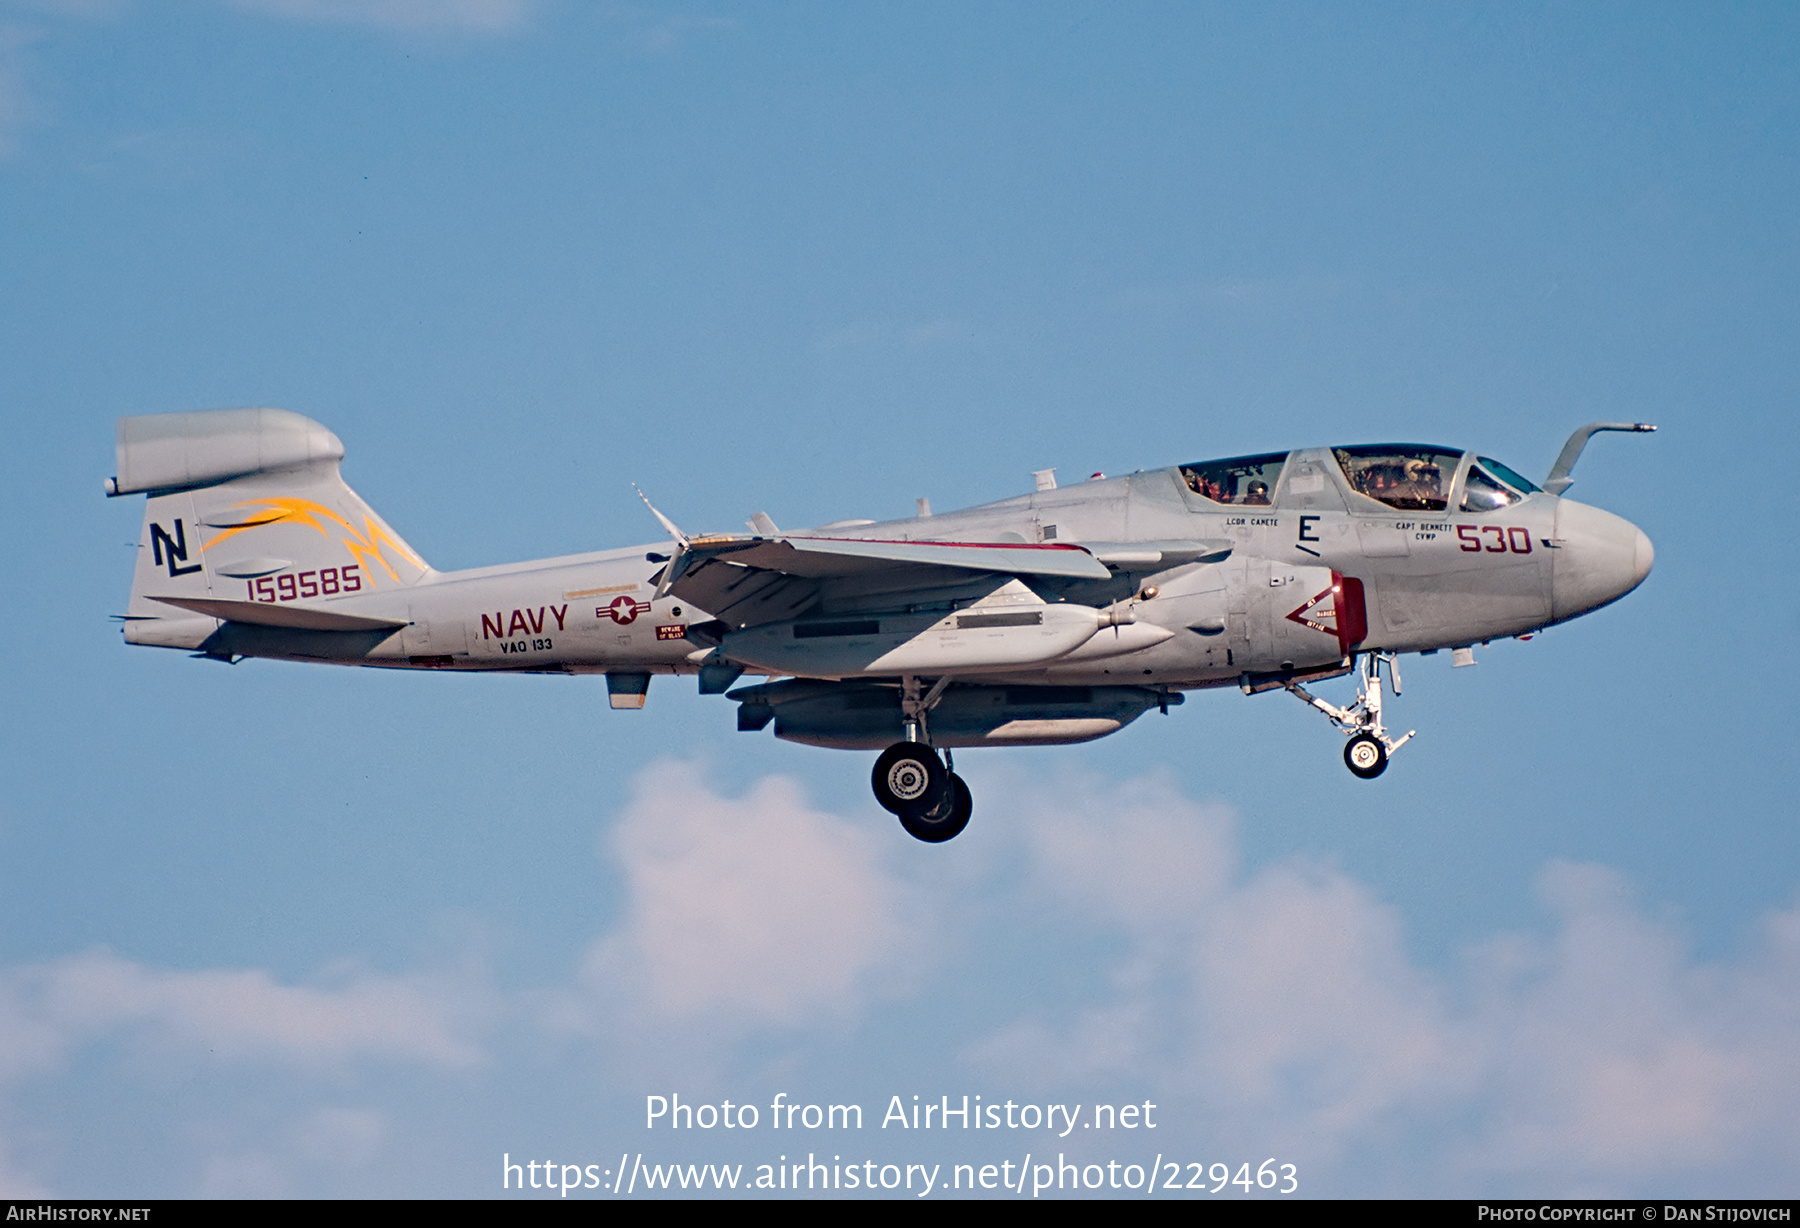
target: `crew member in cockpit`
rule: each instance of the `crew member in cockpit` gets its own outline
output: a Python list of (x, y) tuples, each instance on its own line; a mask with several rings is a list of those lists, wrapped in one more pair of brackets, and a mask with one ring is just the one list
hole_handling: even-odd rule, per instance
[(1441, 501), (1443, 497), (1441, 486), (1442, 470), (1433, 462), (1416, 458), (1405, 461), (1405, 479), (1388, 494), (1389, 499), (1398, 499), (1418, 502), (1422, 507), (1432, 501)]

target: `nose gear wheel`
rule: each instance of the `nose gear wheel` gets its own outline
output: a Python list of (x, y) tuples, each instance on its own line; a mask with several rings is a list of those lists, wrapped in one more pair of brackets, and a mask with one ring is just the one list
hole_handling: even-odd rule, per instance
[(1344, 755), (1346, 764), (1352, 773), (1363, 779), (1373, 779), (1385, 771), (1388, 759), (1387, 749), (1374, 736), (1364, 733), (1355, 735), (1346, 745)]

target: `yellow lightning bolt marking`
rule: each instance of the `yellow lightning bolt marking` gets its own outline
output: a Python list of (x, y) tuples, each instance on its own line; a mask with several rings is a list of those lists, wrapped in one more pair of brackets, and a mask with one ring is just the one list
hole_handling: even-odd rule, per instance
[(402, 557), (423, 569), (423, 562), (381, 526), (376, 524), (372, 516), (365, 515), (363, 534), (356, 534), (353, 529), (344, 540), (345, 546), (361, 561), (373, 557), (395, 581), (399, 582), (399, 576), (381, 553), (381, 546), (390, 546)]
[(398, 555), (423, 570), (426, 565), (370, 515), (365, 515), (363, 531), (359, 532), (350, 522), (333, 510), (313, 501), (290, 497), (272, 497), (235, 504), (235, 508), (260, 508), (257, 518), (226, 529), (201, 547), (203, 552), (244, 531), (276, 523), (293, 522), (310, 526), (326, 537), (330, 535), (321, 517), (342, 526), (342, 544), (366, 567), (372, 558), (396, 583), (401, 578), (381, 553), (382, 546), (391, 547)]
[(356, 532), (348, 521), (329, 509), (315, 502), (296, 498), (268, 498), (236, 504), (237, 508), (258, 507), (266, 510), (257, 518), (225, 530), (202, 546), (203, 552), (240, 533), (250, 529), (287, 521), (294, 521), (308, 525), (324, 535), (328, 535), (326, 528), (319, 521), (315, 513), (335, 521), (352, 533)]

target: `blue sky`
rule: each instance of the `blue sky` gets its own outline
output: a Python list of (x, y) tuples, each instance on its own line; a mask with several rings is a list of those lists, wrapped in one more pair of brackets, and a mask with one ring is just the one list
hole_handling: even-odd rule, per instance
[[(594, 5), (535, 0), (14, 0), (0, 4), (0, 467), (9, 508), (0, 596), (14, 648), (0, 712), (0, 1188), (13, 1195), (495, 1195), (502, 1154), (614, 1166), (620, 1153), (759, 1165), (796, 1146), (891, 1162), (983, 1163), (1060, 1150), (1092, 1160), (1293, 1161), (1308, 1195), (1792, 1194), (1800, 1130), (1800, 860), (1789, 745), (1796, 618), (1786, 474), (1795, 441), (1797, 18), (1790, 6)], [(1540, 476), (1570, 429), (1592, 419), (1656, 421), (1659, 435), (1597, 441), (1571, 493), (1641, 524), (1659, 550), (1651, 579), (1625, 602), (1452, 672), (1445, 656), (1407, 659), (1398, 721), (1421, 732), (1378, 783), (1352, 780), (1326, 723), (1280, 695), (1207, 694), (1090, 747), (964, 755), (978, 813), (953, 845), (917, 846), (867, 799), (867, 760), (735, 733), (730, 705), (662, 679), (643, 713), (612, 713), (593, 679), (417, 677), (253, 662), (230, 668), (119, 642), (139, 501), (103, 499), (115, 416), (234, 405), (283, 405), (327, 423), (347, 444), (346, 478), (439, 569), (655, 540), (632, 481), (688, 528), (732, 528), (759, 509), (790, 526), (1004, 498), (1048, 465), (1070, 477), (1293, 446), (1410, 438), (1470, 447)], [(860, 1103), (877, 1117), (892, 1095), (1160, 1105), (1156, 1136), (799, 1135), (646, 1132), (646, 1094)]]

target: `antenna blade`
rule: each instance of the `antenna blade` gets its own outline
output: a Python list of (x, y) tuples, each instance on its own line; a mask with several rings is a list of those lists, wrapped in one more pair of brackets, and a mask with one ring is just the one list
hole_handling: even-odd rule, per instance
[(656, 508), (640, 488), (633, 484), (633, 489), (655, 517), (670, 535), (680, 544), (685, 547), (690, 539), (673, 522)]

